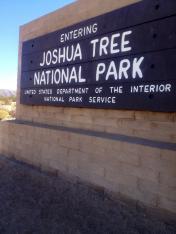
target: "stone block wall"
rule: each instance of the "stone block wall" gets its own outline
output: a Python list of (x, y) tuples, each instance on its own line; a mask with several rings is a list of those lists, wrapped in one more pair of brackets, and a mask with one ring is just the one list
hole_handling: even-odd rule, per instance
[(15, 158), (37, 166), (44, 170), (49, 170), (57, 172), (61, 172), (67, 176), (74, 177), (113, 192), (116, 194), (141, 202), (150, 207), (158, 209), (162, 209), (176, 214), (176, 113), (165, 113), (141, 111), (130, 111), (99, 109), (34, 106), (21, 105), (19, 101), (20, 90), (21, 62), (21, 49), (23, 41), (37, 37), (84, 20), (127, 5), (136, 2), (135, 0), (93, 0), (89, 1), (81, 0), (25, 25), (20, 28), (18, 80), (17, 115), (17, 121), (0, 122), (0, 154)]
[(148, 142), (144, 141), (139, 144), (137, 141), (141, 138), (137, 138), (135, 143), (134, 138), (123, 139), (114, 134), (95, 134), (98, 133), (87, 130), (81, 130), (37, 124), (18, 121), (10, 121), (0, 123), (0, 149), (1, 154), (14, 158), (39, 167), (43, 170), (49, 170), (58, 173), (62, 173), (67, 176), (77, 178), (112, 192), (118, 195), (124, 196), (141, 202), (150, 207), (158, 209), (163, 209), (175, 213), (176, 211), (176, 159), (175, 150), (167, 149), (169, 145), (164, 145), (160, 148), (155, 141)]

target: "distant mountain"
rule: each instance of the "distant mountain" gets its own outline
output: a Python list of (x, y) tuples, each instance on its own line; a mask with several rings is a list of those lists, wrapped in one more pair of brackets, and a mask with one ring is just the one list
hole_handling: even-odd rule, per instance
[(0, 89), (0, 96), (3, 97), (7, 97), (16, 96), (16, 91), (12, 90), (4, 89)]

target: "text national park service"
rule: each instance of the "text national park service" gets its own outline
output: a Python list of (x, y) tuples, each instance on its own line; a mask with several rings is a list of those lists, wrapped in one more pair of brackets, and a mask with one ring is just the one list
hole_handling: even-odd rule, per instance
[[(170, 7), (167, 11), (156, 11), (154, 15), (148, 8), (153, 8), (152, 1), (141, 1), (141, 2), (116, 10), (59, 30), (23, 43), (22, 58), (21, 89), (21, 102), (30, 105), (47, 105), (77, 107), (125, 109), (160, 111), (174, 111), (176, 108), (174, 103), (176, 90), (175, 76), (176, 70), (175, 62), (176, 60), (176, 39), (175, 28), (176, 16), (167, 14), (174, 8)], [(145, 8), (147, 13), (143, 14)]]

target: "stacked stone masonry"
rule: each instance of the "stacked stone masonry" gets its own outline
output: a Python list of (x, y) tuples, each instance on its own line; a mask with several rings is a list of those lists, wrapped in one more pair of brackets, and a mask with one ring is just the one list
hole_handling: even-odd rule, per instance
[(3, 122), (0, 126), (1, 146), (0, 144), (1, 153), (8, 156), (39, 167), (44, 170), (58, 171), (68, 176), (75, 176), (85, 181), (101, 187), (118, 194), (127, 196), (133, 199), (138, 200), (151, 207), (166, 209), (174, 213), (176, 209), (176, 191), (175, 187), (176, 181), (176, 162), (175, 151), (162, 149), (114, 140), (108, 139), (60, 130), (33, 126), (28, 126), (25, 124), (19, 124), (15, 122)]

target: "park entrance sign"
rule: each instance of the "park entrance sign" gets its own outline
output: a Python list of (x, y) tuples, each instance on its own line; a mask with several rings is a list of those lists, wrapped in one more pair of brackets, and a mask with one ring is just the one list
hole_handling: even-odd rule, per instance
[(176, 111), (176, 5), (176, 1), (170, 0), (153, 1), (147, 0), (131, 5), (79, 23), (74, 25), (25, 42), (23, 43), (22, 52), (21, 89), (21, 95), (20, 100), (21, 104), (34, 105), (44, 105), (72, 107), (84, 107), (139, 110), (145, 110), (169, 112)]

